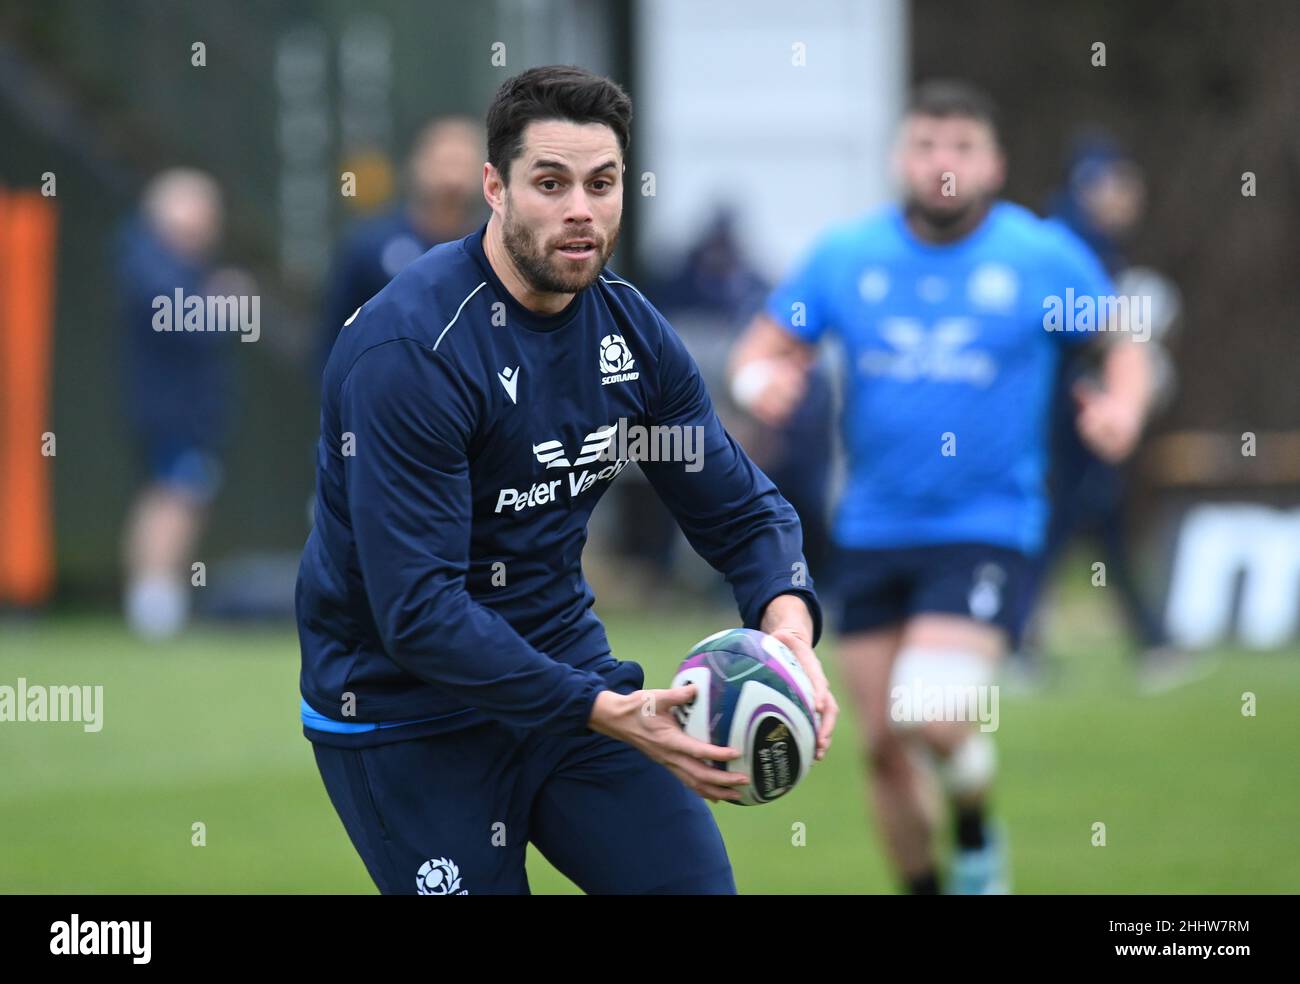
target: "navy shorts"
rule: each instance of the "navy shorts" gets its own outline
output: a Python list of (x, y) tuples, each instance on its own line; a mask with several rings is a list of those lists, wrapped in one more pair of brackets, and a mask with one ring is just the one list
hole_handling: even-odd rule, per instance
[(330, 799), (373, 880), (384, 894), (528, 894), (524, 847), (530, 842), (561, 872), (585, 892), (596, 894), (735, 894), (734, 877), (721, 835), (707, 803), (666, 769), (626, 743), (601, 735), (565, 737), (542, 735), (490, 722), (454, 732), (359, 748), (312, 745)]
[(901, 548), (863, 549), (838, 548), (835, 579), (842, 599), (840, 631), (845, 634), (872, 630), (901, 622), (920, 614), (932, 613), (965, 616), (1011, 632), (1018, 596), (1023, 587), (1030, 561), (1024, 553), (1006, 547), (977, 543), (963, 543)]
[(215, 498), (222, 482), (222, 469), (216, 454), (209, 449), (172, 441), (151, 441), (146, 450), (147, 463), (151, 480), (175, 491), (184, 493), (200, 503), (207, 504)]

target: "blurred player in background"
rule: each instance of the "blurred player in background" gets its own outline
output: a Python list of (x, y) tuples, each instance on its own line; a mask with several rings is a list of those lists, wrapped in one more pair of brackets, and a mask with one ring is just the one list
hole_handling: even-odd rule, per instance
[[(777, 426), (742, 418), (755, 432), (742, 438), (747, 450), (798, 513), (804, 537), (804, 552), (812, 570), (825, 570), (829, 556), (829, 538), (826, 519), (827, 493), (831, 467), (831, 416), (833, 397), (829, 368), (824, 359), (817, 360), (805, 375), (802, 399)], [(731, 210), (720, 209), (673, 278), (653, 288), (653, 296), (664, 311), (691, 310), (710, 313), (719, 318), (731, 341), (763, 306), (771, 286), (747, 257)]]
[(323, 364), (342, 325), (349, 316), (387, 284), (399, 272), (435, 244), (463, 237), (480, 224), (485, 215), (481, 194), (481, 166), (484, 156), (484, 136), (481, 124), (469, 118), (454, 116), (435, 119), (418, 134), (407, 162), (405, 199), (392, 212), (360, 224), (340, 246), (330, 273), (317, 371)]
[[(734, 209), (719, 203), (692, 245), (668, 275), (648, 285), (646, 292), (689, 344), (707, 383), (725, 385), (726, 362), (737, 336), (763, 306), (772, 287), (747, 254)], [(725, 401), (718, 407), (721, 419), (800, 517), (805, 557), (812, 570), (826, 570), (829, 550), (826, 510), (831, 464), (831, 378), (826, 366), (820, 361), (809, 373), (803, 399), (780, 427), (769, 427), (746, 414), (737, 414)], [(625, 512), (624, 529), (629, 552), (652, 558), (656, 577), (649, 586), (673, 583), (672, 562), (681, 537), (674, 535), (673, 520), (647, 486), (629, 483), (620, 503)], [(819, 583), (819, 590), (825, 598), (825, 585)]]
[[(1078, 397), (1098, 387), (1096, 351), (1084, 350), (1062, 360), (1052, 398), (1049, 478), (1051, 513), (1043, 549), (1034, 556), (1022, 593), (1017, 597), (1012, 636), (1016, 651), (1012, 663), (1024, 681), (1034, 682), (1040, 674), (1040, 653), (1032, 620), (1047, 582), (1068, 547), (1082, 536), (1094, 539), (1106, 566), (1106, 585), (1115, 589), (1125, 617), (1140, 646), (1139, 682), (1142, 689), (1152, 693), (1191, 680), (1197, 672), (1208, 669), (1208, 663), (1172, 646), (1159, 616), (1140, 591), (1129, 547), (1125, 520), (1126, 480), (1122, 466), (1093, 452), (1074, 423)], [(1142, 168), (1116, 141), (1096, 131), (1076, 140), (1062, 191), (1053, 199), (1051, 215), (1067, 226), (1095, 252), (1117, 284), (1120, 295), (1150, 299), (1150, 337), (1146, 343), (1154, 371), (1153, 409), (1170, 401), (1175, 374), (1165, 345), (1181, 310), (1179, 291), (1167, 278), (1152, 269), (1131, 267), (1125, 254), (1139, 230), (1146, 203), (1146, 180)]]
[[(932, 835), (938, 819), (930, 776), (937, 771), (956, 816), (956, 843), (947, 889), (975, 895), (1009, 890), (1004, 837), (986, 818), (995, 764), (992, 740), (995, 667), (1006, 650), (1011, 606), (1031, 554), (1040, 548), (1047, 511), (1044, 489), (1047, 413), (1054, 374), (1063, 346), (1095, 340), (1097, 333), (1046, 330), (1045, 301), (1067, 295), (1109, 295), (1114, 291), (1100, 262), (1073, 234), (997, 198), (1006, 171), (989, 99), (964, 83), (934, 82), (917, 89), (900, 128), (895, 161), (905, 201), (832, 230), (770, 299), (733, 356), (733, 390), (760, 420), (781, 421), (800, 398), (817, 341), (833, 331), (844, 345), (846, 374), (842, 425), (849, 473), (832, 533), (839, 549), (843, 667), (869, 744), (870, 784), (889, 857), (909, 892), (933, 893), (940, 883)], [(1149, 396), (1149, 370), (1141, 344), (1109, 344), (1105, 350), (1101, 388), (1083, 395), (1076, 423), (1085, 440), (1109, 461), (1125, 457), (1138, 438)], [(979, 719), (972, 722), (969, 700), (980, 702)]]
[(178, 288), (186, 296), (205, 295), (211, 290), (212, 258), (221, 236), (223, 215), (222, 196), (214, 179), (201, 171), (177, 168), (160, 173), (146, 186), (140, 210), (121, 231), (116, 254), (124, 324), (125, 392), (128, 419), (148, 473), (148, 480), (134, 499), (127, 522), (124, 547), (126, 572), (125, 615), (132, 630), (146, 638), (163, 638), (181, 630), (189, 612), (189, 566), (209, 505), (220, 484), (219, 452), (228, 429), (230, 337), (209, 331), (155, 331), (156, 298), (170, 302)]

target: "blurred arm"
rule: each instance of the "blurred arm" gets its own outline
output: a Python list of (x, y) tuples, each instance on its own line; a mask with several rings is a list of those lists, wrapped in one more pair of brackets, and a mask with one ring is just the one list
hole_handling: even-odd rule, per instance
[(814, 360), (814, 347), (783, 328), (768, 315), (761, 313), (755, 317), (734, 348), (728, 367), (728, 374), (733, 398), (738, 405), (769, 426), (778, 426), (786, 420), (801, 400), (806, 388), (807, 374)]
[(802, 529), (795, 511), (763, 473), (750, 460), (719, 422), (696, 364), (672, 328), (662, 322), (664, 345), (659, 366), (659, 407), (651, 422), (657, 425), (687, 429), (698, 435), (699, 458), (695, 461), (642, 461), (641, 468), (662, 500), (668, 506), (695, 551), (729, 580), (746, 627), (758, 629), (766, 617), (790, 616), (786, 601), (772, 609), (773, 600), (784, 595), (808, 617), (809, 644), (814, 644), (821, 629), (821, 615), (802, 550)]
[(1116, 464), (1128, 457), (1137, 445), (1154, 394), (1154, 367), (1148, 344), (1120, 335), (1119, 340), (1106, 346), (1102, 367), (1102, 384), (1100, 389), (1079, 385), (1073, 391), (1079, 406), (1077, 424), (1080, 435), (1093, 452), (1106, 461)]

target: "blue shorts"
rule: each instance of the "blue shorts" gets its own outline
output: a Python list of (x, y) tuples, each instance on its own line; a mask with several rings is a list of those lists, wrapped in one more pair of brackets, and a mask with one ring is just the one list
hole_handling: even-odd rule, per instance
[(529, 841), (560, 871), (585, 892), (599, 894), (735, 894), (735, 884), (723, 840), (707, 803), (666, 769), (627, 744), (597, 733), (581, 737), (546, 736), (490, 722), (454, 732), (359, 748), (345, 748), (313, 743), (316, 760), (330, 798), (374, 882), (383, 894), (528, 894), (524, 848)]
[(146, 455), (150, 478), (154, 482), (183, 493), (203, 504), (210, 503), (221, 486), (222, 472), (220, 463), (215, 453), (208, 449), (174, 441), (156, 440), (147, 444)]
[(836, 583), (842, 600), (840, 631), (846, 634), (873, 630), (905, 621), (912, 616), (930, 613), (960, 615), (1010, 631), (1016, 615), (1016, 602), (1027, 575), (1030, 560), (1024, 553), (1005, 547), (975, 542), (900, 548), (866, 549), (837, 548)]

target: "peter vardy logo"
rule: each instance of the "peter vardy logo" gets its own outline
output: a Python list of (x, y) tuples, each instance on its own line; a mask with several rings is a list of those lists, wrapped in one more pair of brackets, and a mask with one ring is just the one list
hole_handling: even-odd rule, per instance
[[(631, 462), (681, 462), (687, 472), (699, 472), (703, 465), (705, 434), (702, 425), (642, 425), (620, 418), (617, 422), (591, 431), (583, 439), (577, 454), (572, 457), (562, 441), (553, 439), (530, 446), (535, 460), (547, 469), (568, 469), (567, 486), (572, 499), (594, 487), (598, 481), (611, 481)], [(504, 488), (499, 491), (495, 512), (500, 513), (508, 509), (518, 511), (559, 501), (561, 487), (565, 479), (555, 478), (534, 483), (529, 489)], [(608, 461), (606, 466), (593, 470), (585, 466)]]
[(621, 334), (611, 334), (605, 336), (600, 342), (599, 363), (603, 376), (602, 385), (635, 380), (639, 378), (639, 372), (632, 371), (635, 362)]
[[(610, 481), (626, 467), (629, 461), (621, 460), (594, 471), (585, 467), (607, 458), (604, 453), (618, 431), (618, 424), (610, 424), (589, 433), (584, 437), (578, 453), (571, 461), (562, 442), (558, 440), (548, 440), (531, 446), (536, 461), (548, 469), (583, 469), (567, 474), (567, 486), (572, 499), (594, 487), (598, 481)], [(560, 488), (565, 479), (558, 478), (534, 483), (529, 489), (505, 488), (499, 491), (495, 512), (499, 514), (509, 509), (519, 512), (525, 509), (558, 501)]]
[(134, 964), (149, 964), (151, 957), (151, 921), (93, 921), (81, 922), (77, 913), (73, 913), (68, 921), (57, 921), (51, 924), (50, 953), (54, 955), (130, 955)]
[(461, 879), (458, 866), (447, 857), (427, 860), (418, 868), (416, 883), (418, 895), (464, 895), (469, 894), (467, 889), (461, 889)]
[(617, 424), (612, 424), (592, 432), (585, 436), (578, 456), (571, 464), (565, 456), (565, 450), (561, 442), (554, 440), (546, 441), (533, 446), (533, 452), (537, 460), (548, 468), (564, 468), (577, 467), (592, 463), (600, 458), (603, 452), (612, 441), (617, 430)]

